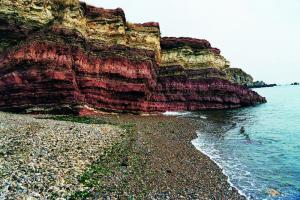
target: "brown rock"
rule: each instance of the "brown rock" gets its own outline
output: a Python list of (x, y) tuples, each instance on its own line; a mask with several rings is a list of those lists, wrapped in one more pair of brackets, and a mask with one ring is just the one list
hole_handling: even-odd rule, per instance
[[(94, 109), (127, 112), (153, 112), (191, 110), (235, 108), (265, 102), (265, 99), (253, 91), (228, 81), (221, 69), (228, 68), (228, 61), (220, 55), (220, 50), (211, 47), (209, 41), (190, 38), (166, 38), (160, 39), (160, 32), (158, 23), (133, 24), (127, 23), (124, 13), (121, 9), (111, 10), (89, 6), (84, 3), (80, 4), (76, 1), (66, 2), (63, 9), (59, 8), (51, 1), (47, 3), (24, 4), (20, 1), (6, 1), (1, 5), (0, 16), (1, 26), (0, 33), (1, 37), (0, 50), (0, 109), (17, 111), (42, 106), (44, 111), (55, 111), (85, 114), (94, 113)], [(17, 6), (16, 15), (6, 11)], [(181, 60), (175, 59), (177, 54), (183, 56)], [(182, 48), (180, 52), (176, 52), (178, 47)], [(34, 18), (29, 12), (34, 12)], [(33, 9), (25, 9), (26, 6)]]

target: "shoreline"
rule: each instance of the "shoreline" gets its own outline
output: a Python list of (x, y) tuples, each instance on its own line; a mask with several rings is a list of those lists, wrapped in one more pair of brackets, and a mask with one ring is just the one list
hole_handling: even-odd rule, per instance
[[(209, 154), (204, 152), (204, 150), (199, 147), (196, 146), (196, 144), (193, 144), (196, 149), (201, 153), (205, 155), (213, 162), (221, 169), (223, 174), (227, 177), (227, 181), (231, 187), (235, 188), (241, 196), (243, 196), (247, 199), (248, 199), (246, 194), (242, 191), (237, 188), (237, 186), (235, 186), (232, 182), (230, 178), (226, 173), (223, 166), (213, 159)], [(194, 138), (191, 142), (193, 143), (194, 140), (197, 140), (195, 139)], [(199, 134), (198, 132), (197, 135)]]
[[(197, 137), (197, 132), (205, 124), (197, 120), (189, 118), (183, 118), (175, 116), (140, 116), (127, 114), (114, 116), (110, 115), (98, 116), (106, 120), (121, 123), (130, 123), (135, 122), (136, 130), (140, 134), (136, 137), (142, 144), (148, 144), (143, 147), (137, 147), (145, 150), (145, 146), (149, 155), (145, 155), (150, 162), (148, 167), (153, 168), (156, 164), (156, 177), (159, 177), (159, 181), (156, 181), (157, 186), (150, 189), (153, 191), (158, 191), (158, 188), (168, 188), (171, 192), (167, 197), (177, 199), (219, 199), (247, 199), (230, 182), (229, 178), (224, 174), (222, 168), (207, 155), (197, 149), (191, 142)], [(177, 182), (186, 182), (186, 186)], [(176, 166), (171, 166), (177, 163), (180, 163)], [(158, 182), (164, 182), (164, 184), (158, 184)], [(151, 197), (157, 197), (153, 193)]]
[[(120, 127), (127, 132), (114, 142), (116, 143), (105, 148), (101, 147), (104, 153), (95, 155), (98, 159), (94, 158), (86, 163), (84, 169), (78, 172), (76, 178), (79, 182), (80, 190), (74, 189), (67, 192), (70, 199), (81, 199), (102, 197), (103, 198), (113, 198), (122, 199), (126, 198), (149, 199), (228, 199), (245, 200), (246, 198), (240, 194), (238, 190), (230, 185), (228, 177), (223, 173), (221, 168), (212, 160), (206, 155), (194, 146), (191, 141), (197, 137), (196, 131), (200, 129), (205, 124), (196, 120), (171, 116), (140, 116), (127, 114), (109, 115), (103, 115), (88, 117), (52, 116), (12, 115), (18, 118), (33, 118), (35, 122), (48, 122), (51, 124), (62, 124), (66, 125), (90, 127), (99, 126), (105, 126)], [(51, 193), (45, 192), (45, 195), (51, 195)], [(4, 114), (8, 116), (11, 114)]]

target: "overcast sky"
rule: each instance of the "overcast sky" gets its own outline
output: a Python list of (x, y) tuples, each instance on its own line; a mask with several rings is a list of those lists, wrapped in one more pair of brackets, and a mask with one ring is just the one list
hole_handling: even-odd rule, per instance
[(300, 81), (300, 0), (84, 0), (89, 4), (96, 6), (107, 8), (115, 8), (119, 7), (124, 9), (128, 21), (142, 23), (142, 22), (155, 21), (160, 23), (162, 36), (184, 36), (200, 38), (209, 40), (213, 46), (221, 49), (223, 55), (231, 62), (232, 66), (241, 68), (252, 75), (257, 80), (263, 80), (270, 83), (289, 83), (295, 81)]

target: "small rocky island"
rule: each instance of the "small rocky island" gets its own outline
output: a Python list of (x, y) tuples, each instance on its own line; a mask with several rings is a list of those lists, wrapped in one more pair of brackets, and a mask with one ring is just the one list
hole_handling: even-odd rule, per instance
[(122, 9), (111, 10), (93, 7), (75, 0), (25, 1), (2, 0), (0, 11), (1, 30), (0, 51), (0, 109), (14, 111), (63, 113), (86, 114), (92, 113), (97, 110), (141, 113), (172, 111), (237, 108), (266, 102), (266, 100), (255, 92), (243, 86), (252, 80), (232, 78), (238, 73), (243, 73), (241, 69), (230, 69), (230, 62), (221, 55), (219, 49), (212, 47), (208, 41), (201, 39), (165, 37), (161, 39), (159, 23), (152, 23), (136, 24), (128, 22)]

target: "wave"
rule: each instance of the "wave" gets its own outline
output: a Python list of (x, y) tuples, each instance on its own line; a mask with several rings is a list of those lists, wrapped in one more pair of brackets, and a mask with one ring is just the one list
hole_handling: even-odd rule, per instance
[[(195, 148), (210, 158), (213, 162), (217, 164), (217, 166), (221, 169), (223, 174), (225, 174), (227, 178), (227, 182), (228, 182), (230, 186), (236, 189), (240, 195), (244, 196), (248, 199), (246, 200), (250, 200), (251, 198), (239, 188), (232, 183), (231, 177), (229, 171), (225, 166), (226, 164), (231, 165), (231, 163), (228, 163), (222, 162), (222, 159), (219, 152), (216, 148), (214, 148), (213, 144), (207, 144), (203, 141), (199, 141), (201, 140), (199, 131), (198, 133), (197, 131), (198, 138), (195, 139), (191, 141)], [(245, 173), (249, 173), (251, 172), (245, 171)]]
[(185, 111), (181, 112), (172, 111), (168, 111), (162, 114), (165, 116), (175, 116), (184, 117), (193, 118), (200, 119), (204, 120), (207, 119), (207, 116), (199, 114), (199, 113)]
[(168, 111), (164, 113), (163, 114), (163, 115), (168, 116), (184, 116), (191, 115), (191, 112), (178, 112), (172, 111)]

